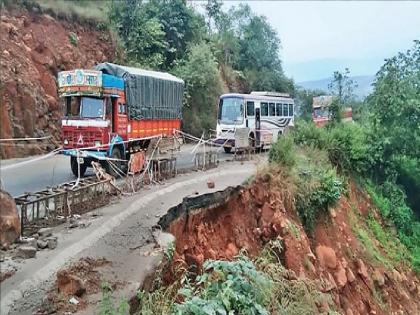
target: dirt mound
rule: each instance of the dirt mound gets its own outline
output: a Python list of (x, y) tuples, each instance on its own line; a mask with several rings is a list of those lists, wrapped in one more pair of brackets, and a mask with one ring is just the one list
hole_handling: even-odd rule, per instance
[(7, 249), (20, 236), (21, 230), (21, 225), (19, 216), (17, 208), (14, 200), (11, 195), (4, 191), (0, 189), (0, 247)]
[(293, 208), (291, 188), (286, 183), (275, 179), (270, 174), (256, 179), (251, 186), (234, 190), (224, 203), (215, 203), (209, 208), (191, 207), (193, 200), (188, 200), (188, 206), (179, 206), (176, 214), (166, 229), (176, 237), (176, 243), (172, 269), (173, 278), (177, 269), (184, 266), (197, 273), (206, 259), (231, 259), (243, 249), (250, 256), (255, 256), (270, 239), (281, 239), (283, 244), (282, 262), (297, 278), (319, 279), (322, 284), (318, 290), (331, 293), (336, 309), (343, 314), (419, 314), (420, 310), (419, 296), (420, 282), (418, 277), (404, 265), (385, 266), (374, 262), (368, 255), (354, 232), (352, 215), (364, 217), (372, 208), (369, 198), (353, 184), (350, 185), (348, 197), (342, 197), (336, 207), (331, 212), (331, 216), (318, 222), (313, 236), (309, 237), (305, 232)]
[[(37, 312), (37, 314), (47, 314), (54, 313), (63, 314), (67, 312), (73, 313), (86, 307), (88, 303), (87, 296), (100, 292), (102, 283), (101, 274), (98, 268), (111, 264), (112, 263), (103, 258), (94, 259), (89, 257), (81, 259), (68, 267), (60, 270), (57, 273), (57, 279), (53, 288), (47, 296), (41, 307)], [(69, 301), (74, 297), (78, 303), (74, 304)], [(111, 285), (118, 285), (115, 283)]]
[(72, 69), (77, 67), (90, 68), (96, 63), (114, 60), (115, 50), (109, 34), (97, 30), (90, 26), (58, 20), (48, 15), (36, 12), (29, 12), (23, 9), (10, 9), (2, 8), (0, 27), (0, 71), (2, 75), (2, 83), (0, 89), (0, 101), (2, 105), (0, 115), (0, 138), (40, 137), (52, 135), (52, 139), (48, 141), (19, 144), (8, 143), (0, 145), (0, 158), (20, 157), (40, 153), (46, 150), (50, 150), (59, 144), (62, 110), (57, 96), (56, 81), (56, 76), (59, 71)]

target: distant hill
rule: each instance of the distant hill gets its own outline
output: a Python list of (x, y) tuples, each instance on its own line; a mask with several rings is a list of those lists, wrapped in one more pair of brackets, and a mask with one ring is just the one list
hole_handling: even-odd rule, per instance
[[(371, 93), (373, 89), (372, 85), (371, 85), (374, 79), (374, 75), (367, 75), (363, 76), (354, 76), (350, 78), (357, 83), (357, 87), (354, 92), (357, 97), (362, 99)], [(322, 90), (328, 93), (328, 84), (332, 81), (332, 77), (319, 80), (307, 81), (298, 83), (296, 84), (306, 89), (313, 90)]]

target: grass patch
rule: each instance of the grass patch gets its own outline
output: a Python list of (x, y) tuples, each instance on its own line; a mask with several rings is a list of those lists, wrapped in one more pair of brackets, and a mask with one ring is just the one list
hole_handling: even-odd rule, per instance
[(291, 232), (295, 239), (300, 240), (301, 238), (300, 232), (297, 226), (294, 222), (290, 221), (289, 221), (287, 225), (287, 228), (289, 232)]
[[(399, 265), (405, 261), (409, 261), (409, 253), (405, 247), (399, 242), (397, 237), (393, 235), (382, 227), (378, 221), (370, 214), (365, 220), (356, 214), (355, 207), (352, 205), (352, 211), (349, 215), (349, 218), (352, 229), (356, 236), (363, 246), (366, 251), (367, 257), (371, 263), (377, 266), (381, 266), (382, 265), (389, 269), (391, 269)], [(376, 243), (375, 240), (381, 244), (382, 251)]]
[(59, 18), (64, 18), (68, 20), (82, 21), (93, 21), (105, 23), (107, 22), (108, 12), (111, 1), (106, 1), (72, 0), (74, 1), (62, 0), (34, 0), (33, 2), (37, 3), (41, 8), (42, 10), (55, 16)]
[(113, 299), (112, 294), (112, 290), (111, 286), (107, 283), (102, 283), (102, 298), (99, 304), (99, 315), (129, 315), (129, 305), (127, 300), (123, 298), (121, 301), (117, 302)]

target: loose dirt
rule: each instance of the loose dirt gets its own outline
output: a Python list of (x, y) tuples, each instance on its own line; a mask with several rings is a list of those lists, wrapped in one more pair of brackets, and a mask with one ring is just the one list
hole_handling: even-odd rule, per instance
[[(87, 296), (101, 292), (102, 282), (101, 268), (105, 266), (111, 265), (111, 262), (103, 258), (99, 258), (95, 259), (86, 257), (57, 272), (57, 279), (53, 287), (45, 298), (41, 307), (37, 310), (36, 314), (49, 314), (53, 313), (62, 314), (69, 312), (73, 313), (82, 310), (87, 307), (88, 303)], [(109, 285), (114, 289), (123, 284), (118, 282), (110, 282)], [(73, 304), (69, 301), (74, 297), (78, 304)]]

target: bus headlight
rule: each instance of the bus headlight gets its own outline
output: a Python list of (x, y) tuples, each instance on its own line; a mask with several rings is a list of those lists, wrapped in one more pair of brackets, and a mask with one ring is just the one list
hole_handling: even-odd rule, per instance
[(101, 145), (101, 141), (97, 140), (95, 140), (94, 143), (95, 147), (100, 147)]
[(68, 139), (64, 139), (63, 143), (65, 144), (63, 145), (68, 145), (69, 143)]

